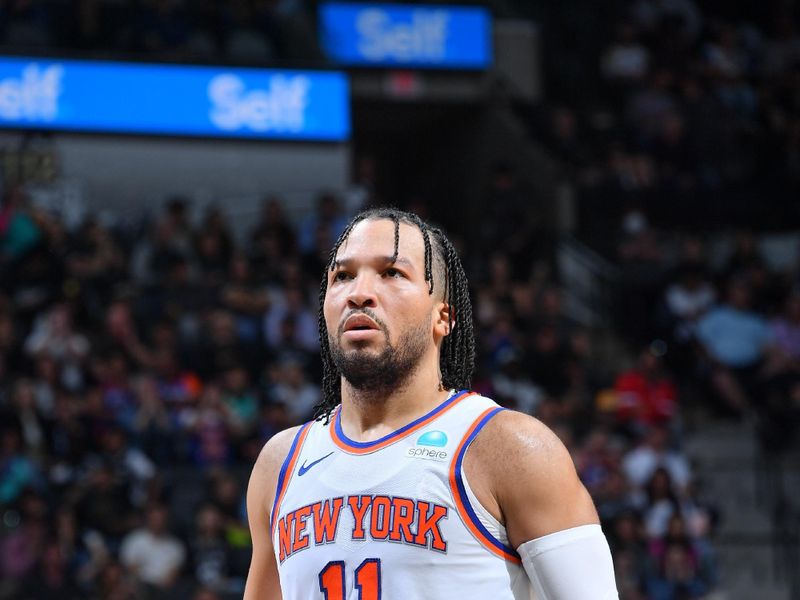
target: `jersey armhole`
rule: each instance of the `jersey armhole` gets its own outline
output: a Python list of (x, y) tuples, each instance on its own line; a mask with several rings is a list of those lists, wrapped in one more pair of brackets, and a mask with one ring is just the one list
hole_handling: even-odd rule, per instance
[(501, 407), (492, 407), (482, 412), (467, 430), (458, 447), (450, 467), (449, 479), (451, 491), (457, 511), (464, 524), (476, 539), (480, 543), (493, 554), (515, 564), (521, 564), (521, 559), (518, 553), (506, 543), (500, 540), (488, 530), (477, 514), (470, 498), (462, 470), (464, 457), (469, 446), (484, 426), (497, 414), (505, 409)]
[(296, 463), (304, 442), (314, 421), (310, 421), (302, 426), (295, 436), (287, 456), (282, 465), (278, 478), (273, 505), (270, 515), (270, 534), (274, 537), (275, 524), (280, 508), (281, 503), (285, 494), (292, 476)]

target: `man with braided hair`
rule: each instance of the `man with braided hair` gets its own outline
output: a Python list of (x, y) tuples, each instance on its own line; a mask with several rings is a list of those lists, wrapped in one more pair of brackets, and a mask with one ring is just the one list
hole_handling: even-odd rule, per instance
[(603, 600), (617, 597), (610, 553), (591, 500), (578, 478), (568, 452), (552, 432), (534, 418), (498, 407), (492, 400), (468, 391), (474, 362), (474, 338), (467, 282), (459, 257), (444, 233), (412, 214), (393, 209), (376, 209), (356, 215), (334, 246), (321, 286), (319, 324), (324, 373), (323, 394), (314, 421), (278, 434), (265, 445), (253, 469), (246, 499), (254, 550), (244, 600), (396, 600), (480, 599)]

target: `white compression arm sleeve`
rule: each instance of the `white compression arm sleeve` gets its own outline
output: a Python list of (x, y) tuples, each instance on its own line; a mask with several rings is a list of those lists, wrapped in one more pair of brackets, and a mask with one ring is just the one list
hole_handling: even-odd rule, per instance
[(610, 600), (618, 598), (611, 554), (607, 541), (599, 524), (590, 524), (556, 532), (521, 544), (517, 550), (521, 557), (525, 571), (531, 580), (538, 600)]

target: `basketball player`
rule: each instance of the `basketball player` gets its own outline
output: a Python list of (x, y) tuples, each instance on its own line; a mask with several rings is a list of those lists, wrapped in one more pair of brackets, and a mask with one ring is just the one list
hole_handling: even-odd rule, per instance
[(246, 499), (254, 550), (244, 600), (403, 600), (476, 599), (602, 600), (617, 598), (611, 556), (591, 499), (578, 478), (568, 452), (552, 432), (532, 417), (498, 407), (492, 400), (468, 391), (474, 358), (472, 317), (465, 275), (458, 256), (444, 234), (411, 214), (391, 209), (378, 209), (357, 215), (335, 245), (320, 294), (320, 335), (324, 367), (323, 396), (314, 421), (278, 434), (265, 445), (253, 469)]

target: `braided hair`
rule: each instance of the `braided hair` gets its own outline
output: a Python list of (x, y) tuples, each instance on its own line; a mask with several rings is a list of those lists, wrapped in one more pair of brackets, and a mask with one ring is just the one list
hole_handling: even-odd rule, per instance
[[(445, 389), (469, 389), (474, 366), (475, 356), (474, 330), (467, 278), (457, 252), (443, 231), (428, 224), (415, 214), (392, 208), (375, 208), (358, 213), (346, 227), (333, 247), (320, 285), (318, 318), (321, 356), (323, 365), (322, 398), (315, 408), (314, 417), (327, 423), (335, 407), (340, 403), (341, 389), (341, 375), (333, 362), (323, 309), (328, 286), (328, 271), (334, 270), (336, 257), (341, 246), (348, 238), (354, 227), (362, 221), (387, 219), (394, 223), (394, 246), (392, 262), (397, 260), (398, 254), (400, 222), (417, 227), (421, 232), (424, 243), (424, 272), (430, 296), (440, 285), (443, 300), (450, 305), (449, 316), (449, 335), (443, 338), (440, 353), (441, 384)], [(457, 318), (457, 327), (455, 323), (454, 314)]]

